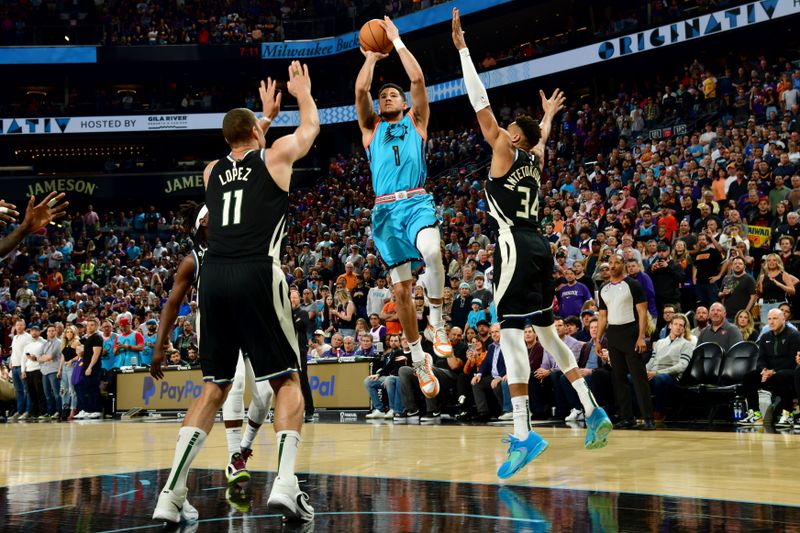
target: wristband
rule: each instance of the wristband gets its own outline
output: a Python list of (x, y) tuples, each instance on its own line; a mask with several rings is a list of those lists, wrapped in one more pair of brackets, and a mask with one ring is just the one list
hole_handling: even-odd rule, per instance
[(472, 57), (470, 55), (469, 49), (466, 47), (465, 47), (459, 50), (459, 52), (460, 56), (466, 58)]
[(0, 214), (6, 214), (9, 212), (9, 208), (5, 207), (6, 206), (1, 206), (0, 209)]
[(266, 121), (268, 124), (272, 122), (272, 119), (268, 117), (263, 117), (262, 120)]
[(397, 38), (392, 40), (392, 42), (396, 50), (400, 50), (406, 48), (406, 47), (400, 37)]

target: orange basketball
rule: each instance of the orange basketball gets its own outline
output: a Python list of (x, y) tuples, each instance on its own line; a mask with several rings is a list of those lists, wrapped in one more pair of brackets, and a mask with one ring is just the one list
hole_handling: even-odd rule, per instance
[(359, 41), (361, 48), (368, 51), (378, 52), (386, 54), (390, 52), (393, 48), (393, 44), (388, 38), (385, 31), (381, 25), (383, 21), (376, 19), (372, 19), (365, 23), (360, 30)]

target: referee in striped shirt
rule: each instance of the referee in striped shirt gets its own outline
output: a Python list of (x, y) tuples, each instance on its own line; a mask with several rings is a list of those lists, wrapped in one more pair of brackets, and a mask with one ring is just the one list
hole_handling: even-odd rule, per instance
[(616, 403), (618, 407), (619, 420), (615, 427), (622, 428), (632, 428), (636, 426), (631, 401), (628, 380), (628, 373), (635, 389), (640, 409), (645, 421), (642, 429), (655, 429), (653, 418), (653, 407), (646, 372), (644, 356), (647, 351), (646, 336), (648, 305), (645, 293), (639, 282), (625, 275), (623, 258), (618, 255), (612, 255), (609, 260), (610, 280), (599, 290), (599, 329), (596, 341), (596, 352), (601, 353), (600, 341), (606, 332), (607, 337)]

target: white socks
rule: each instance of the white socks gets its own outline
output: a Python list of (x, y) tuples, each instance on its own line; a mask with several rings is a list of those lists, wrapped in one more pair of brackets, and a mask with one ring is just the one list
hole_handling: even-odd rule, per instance
[(429, 321), (432, 326), (437, 327), (443, 323), (442, 310), (442, 304), (435, 304), (431, 303), (429, 307), (430, 310)]
[(526, 396), (517, 396), (511, 398), (514, 427), (514, 435), (518, 438), (522, 440), (527, 438), (531, 429), (529, 402), (529, 398)]
[(252, 448), (252, 444), (260, 428), (252, 426), (249, 420), (246, 423), (246, 427), (240, 445), (241, 449), (248, 448)]
[(285, 479), (293, 479), (295, 472), (295, 467), (296, 457), (300, 442), (300, 435), (297, 431), (289, 430), (281, 431), (276, 433), (279, 457), (278, 460), (278, 477)]
[(423, 361), (425, 358), (425, 353), (422, 349), (421, 345), (421, 341), (422, 337), (421, 336), (414, 342), (408, 342), (411, 350), (412, 361), (415, 362)]
[(576, 391), (583, 406), (585, 415), (587, 417), (591, 416), (591, 415), (597, 406), (595, 399), (588, 385), (583, 377), (581, 377), (572, 382), (572, 386)]
[(225, 428), (228, 451), (229, 456), (230, 456), (241, 451), (240, 446), (242, 431), (241, 427), (232, 427), (230, 428)]
[(189, 470), (193, 461), (201, 450), (207, 435), (204, 431), (196, 427), (182, 427), (179, 431), (179, 435), (172, 467), (171, 471), (164, 489), (181, 493), (185, 493), (186, 489), (186, 482)]

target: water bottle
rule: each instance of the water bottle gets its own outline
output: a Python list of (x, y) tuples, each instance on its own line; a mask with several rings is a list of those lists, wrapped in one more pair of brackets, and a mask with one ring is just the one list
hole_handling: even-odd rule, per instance
[(742, 420), (745, 414), (746, 410), (744, 402), (741, 396), (737, 395), (734, 399), (732, 403), (733, 413), (733, 421), (736, 422)]

